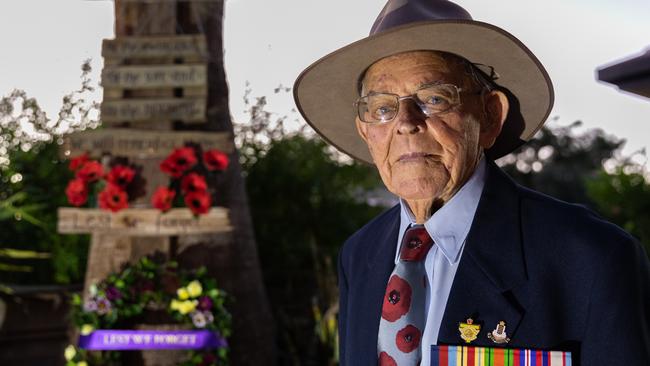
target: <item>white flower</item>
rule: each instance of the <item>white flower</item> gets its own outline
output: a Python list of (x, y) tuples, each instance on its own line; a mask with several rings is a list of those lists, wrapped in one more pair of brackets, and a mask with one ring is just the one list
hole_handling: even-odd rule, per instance
[(207, 320), (203, 312), (197, 311), (196, 311), (191, 314), (192, 321), (194, 325), (198, 328), (203, 328), (207, 325)]
[(84, 311), (87, 312), (93, 312), (97, 311), (97, 302), (93, 299), (90, 300), (85, 302), (83, 306)]
[(89, 295), (92, 297), (96, 296), (98, 291), (96, 284), (92, 284), (89, 288)]
[(206, 321), (208, 324), (213, 322), (214, 321), (214, 317), (212, 313), (209, 311), (204, 311), (203, 313), (206, 319)]
[(101, 315), (108, 314), (111, 310), (112, 306), (110, 301), (104, 297), (100, 297), (96, 299), (97, 309), (97, 313)]

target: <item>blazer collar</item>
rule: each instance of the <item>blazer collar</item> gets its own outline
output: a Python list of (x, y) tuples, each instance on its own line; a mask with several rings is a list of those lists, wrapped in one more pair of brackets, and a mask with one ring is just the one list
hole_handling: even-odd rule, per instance
[(516, 183), (495, 165), (494, 161), (489, 161), (486, 184), (477, 209), (475, 219), (468, 235), (465, 253), (472, 258), (485, 274), (500, 291), (504, 291), (517, 287), (527, 280), (522, 244), (520, 220), (520, 198)]
[(522, 243), (520, 220), (520, 200), (517, 185), (491, 161), (489, 161), (486, 182), (455, 278), (452, 286), (440, 329), (438, 342), (442, 344), (457, 344), (462, 342), (458, 330), (458, 323), (463, 322), (469, 317), (483, 325), (483, 329), (474, 345), (494, 346), (485, 334), (490, 331), (502, 320), (506, 322), (508, 335), (516, 342), (514, 335), (525, 311), (517, 290), (528, 281)]

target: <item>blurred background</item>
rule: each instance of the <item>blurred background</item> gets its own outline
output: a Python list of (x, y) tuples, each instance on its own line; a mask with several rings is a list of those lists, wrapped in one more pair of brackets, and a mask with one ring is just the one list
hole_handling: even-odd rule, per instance
[[(336, 315), (337, 311), (336, 254), (346, 238), (374, 216), (396, 203), (396, 198), (384, 189), (374, 168), (354, 162), (332, 150), (306, 126), (294, 107), (291, 87), (298, 74), (312, 62), (342, 46), (364, 37), (385, 1), (375, 0), (312, 2), (293, 0), (230, 0), (218, 1), (223, 7), (223, 67), (229, 87), (225, 90), (250, 211), (265, 295), (271, 308), (275, 365), (337, 365)], [(83, 118), (71, 108), (69, 95), (81, 107), (101, 102), (102, 39), (114, 38), (115, 11), (113, 1), (43, 0), (1, 2), (0, 113), (0, 362), (8, 348), (20, 345), (26, 354), (37, 346), (41, 358), (63, 363), (63, 349), (69, 342), (68, 296), (83, 291), (90, 236), (61, 236), (56, 231), (56, 207), (66, 206), (64, 191), (71, 174), (57, 152), (61, 136), (76, 129), (97, 127), (96, 115)], [(635, 235), (650, 252), (650, 188), (646, 150), (650, 143), (650, 83), (649, 30), (650, 2), (641, 0), (548, 2), (457, 0), (477, 20), (494, 24), (512, 33), (531, 49), (545, 66), (555, 85), (555, 105), (547, 124), (528, 145), (497, 161), (509, 174), (524, 185), (567, 201), (584, 204)], [(19, 115), (5, 107), (17, 101), (29, 101), (30, 113)]]

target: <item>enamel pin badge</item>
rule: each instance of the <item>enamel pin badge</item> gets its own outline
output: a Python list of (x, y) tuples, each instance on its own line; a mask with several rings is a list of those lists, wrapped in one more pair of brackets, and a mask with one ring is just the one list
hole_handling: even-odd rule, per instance
[(460, 321), (458, 329), (460, 333), (460, 337), (468, 344), (475, 340), (476, 340), (481, 328), (480, 324), (474, 324), (473, 318), (468, 318), (465, 323), (461, 322)]
[(505, 321), (499, 321), (499, 322), (496, 327), (493, 331), (487, 334), (488, 338), (497, 344), (504, 344), (509, 342), (511, 338), (507, 338)]

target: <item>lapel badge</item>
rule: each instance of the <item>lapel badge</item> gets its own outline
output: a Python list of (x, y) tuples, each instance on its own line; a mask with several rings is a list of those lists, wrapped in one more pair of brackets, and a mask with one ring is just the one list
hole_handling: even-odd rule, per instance
[(504, 344), (509, 342), (511, 338), (507, 338), (505, 321), (499, 321), (498, 325), (496, 327), (492, 332), (487, 334), (488, 338), (497, 344)]
[(481, 328), (480, 324), (474, 324), (473, 318), (468, 318), (465, 323), (461, 322), (460, 321), (458, 329), (460, 333), (460, 337), (468, 344), (475, 340), (476, 340)]

